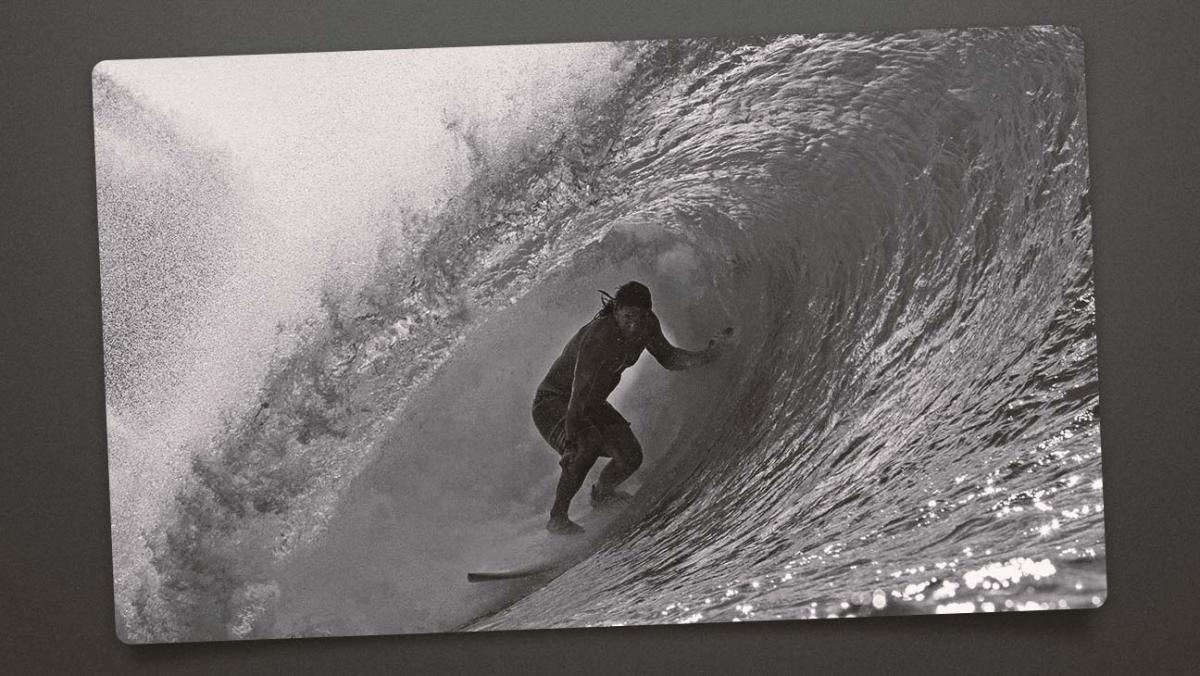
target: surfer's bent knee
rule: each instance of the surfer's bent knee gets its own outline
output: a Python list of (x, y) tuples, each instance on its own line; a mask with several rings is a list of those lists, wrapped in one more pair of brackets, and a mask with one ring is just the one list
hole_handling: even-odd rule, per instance
[(621, 433), (615, 435), (611, 443), (612, 447), (610, 454), (614, 460), (626, 466), (630, 472), (639, 468), (643, 461), (643, 453), (639, 442), (630, 429), (626, 426)]
[(566, 448), (559, 463), (565, 473), (572, 475), (586, 474), (595, 461), (597, 455), (594, 449), (589, 449), (586, 445), (582, 446), (577, 443), (569, 443)]

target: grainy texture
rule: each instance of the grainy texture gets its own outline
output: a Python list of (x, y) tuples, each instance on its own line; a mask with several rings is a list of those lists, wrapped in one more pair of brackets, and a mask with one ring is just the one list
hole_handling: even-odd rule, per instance
[[(1183, 2), (1120, 5), (977, 3), (843, 3), (820, 8), (766, 4), (754, 12), (741, 5), (616, 8), (597, 3), (577, 8), (422, 8), (413, 5), (331, 9), (308, 6), (278, 15), (239, 16), (220, 6), (159, 8), (158, 3), (34, 8), (6, 5), (3, 26), (20, 37), (4, 40), (6, 128), (22, 131), (4, 136), (5, 269), (6, 308), (4, 368), (13, 372), (4, 423), (13, 432), (5, 457), (6, 663), (25, 671), (200, 673), (346, 670), (387, 673), (406, 670), (554, 672), (567, 662), (594, 673), (639, 669), (678, 673), (746, 668), (782, 673), (795, 667), (956, 673), (966, 664), (997, 673), (1019, 670), (1181, 670), (1195, 661), (1195, 610), (1161, 579), (1188, 579), (1197, 554), (1192, 479), (1198, 474), (1193, 446), (1198, 356), (1183, 336), (1195, 335), (1197, 290), (1196, 255), (1195, 128), (1189, 122), (1196, 100), (1195, 10)], [(101, 58), (343, 49), (822, 30), (860, 30), (1066, 22), (1080, 26), (1088, 46), (1089, 110), (1095, 215), (1096, 276), (1104, 421), (1110, 601), (1100, 612), (1027, 614), (1006, 617), (920, 618), (693, 628), (513, 633), (130, 649), (116, 642), (108, 609), (111, 596), (101, 374), (99, 299), (88, 68)]]

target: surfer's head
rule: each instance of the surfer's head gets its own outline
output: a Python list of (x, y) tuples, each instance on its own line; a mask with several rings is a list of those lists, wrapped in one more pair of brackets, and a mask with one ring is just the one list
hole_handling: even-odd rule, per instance
[(649, 289), (644, 285), (636, 281), (630, 281), (620, 287), (612, 302), (613, 315), (625, 339), (635, 339), (643, 337), (649, 327), (652, 303)]
[(650, 290), (644, 285), (636, 281), (629, 281), (619, 288), (614, 298), (617, 308), (624, 307), (635, 307), (642, 308), (648, 311), (652, 309), (652, 303)]

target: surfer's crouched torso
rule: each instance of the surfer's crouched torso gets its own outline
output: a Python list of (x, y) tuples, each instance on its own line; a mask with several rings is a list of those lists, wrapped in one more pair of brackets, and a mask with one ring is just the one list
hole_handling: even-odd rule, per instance
[[(575, 396), (583, 399), (578, 403), (581, 425), (596, 429), (603, 438), (610, 438), (628, 428), (629, 423), (606, 399), (620, 382), (622, 372), (637, 361), (646, 346), (646, 340), (624, 340), (611, 316), (598, 316), (575, 333), (539, 385), (533, 403), (533, 419), (540, 433), (560, 455), (567, 451), (566, 421), (573, 391)], [(576, 389), (576, 376), (583, 374), (585, 381)], [(599, 455), (612, 457), (606, 443)]]

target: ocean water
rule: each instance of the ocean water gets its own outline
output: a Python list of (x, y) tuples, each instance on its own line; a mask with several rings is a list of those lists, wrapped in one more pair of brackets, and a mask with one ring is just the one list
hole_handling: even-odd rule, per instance
[(721, 312), (744, 331), (739, 351), (719, 369), (722, 383), (676, 413), (685, 422), (654, 449), (667, 457), (644, 487), (643, 511), (591, 558), (472, 629), (556, 627), (1094, 607), (1106, 596), (1094, 301), (1092, 295), (1082, 44), (1068, 30), (1034, 30), (912, 34), (893, 37), (789, 38), (727, 56), (699, 76), (671, 84), (636, 112), (612, 177), (638, 221), (664, 224), (657, 241), (677, 246), (704, 297), (693, 312)]
[[(181, 640), (702, 622), (1096, 607), (1106, 596), (1104, 534), (1082, 41), (1067, 28), (1035, 28), (647, 43), (612, 53), (611, 67), (625, 78), (581, 105), (580, 124), (526, 150), (527, 163), (472, 186), (421, 241), (421, 252), (384, 272), (419, 289), (382, 315), (329, 311), (331, 328), (299, 341), (316, 385), (304, 385), (295, 361), (263, 369), (324, 394), (301, 415), (283, 394), (243, 411), (224, 448), (257, 448), (270, 426), (276, 453), (220, 451), (194, 470), (146, 547), (154, 553), (117, 607), (132, 640)], [(528, 416), (533, 389), (568, 337), (598, 309), (596, 288), (612, 289), (631, 278), (648, 284), (669, 339), (693, 350), (724, 326), (737, 327), (737, 343), (716, 364), (687, 373), (668, 373), (644, 356), (612, 398), (643, 442), (647, 462), (631, 481), (638, 498), (593, 553), (555, 579), (467, 585), (465, 572), (505, 542), (545, 521), (559, 468)], [(323, 423), (296, 430), (321, 405)]]

